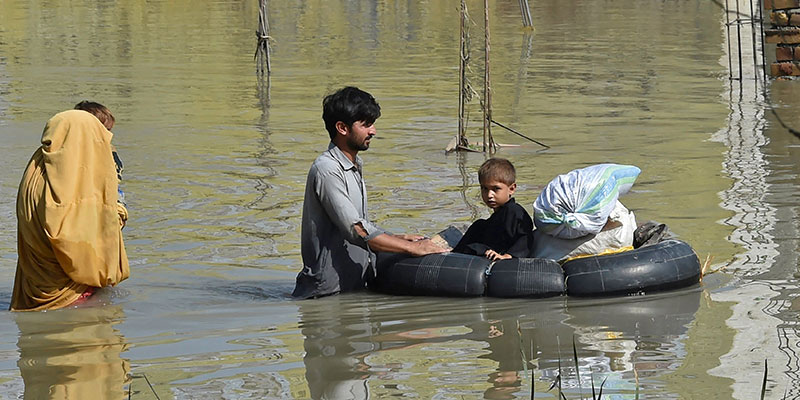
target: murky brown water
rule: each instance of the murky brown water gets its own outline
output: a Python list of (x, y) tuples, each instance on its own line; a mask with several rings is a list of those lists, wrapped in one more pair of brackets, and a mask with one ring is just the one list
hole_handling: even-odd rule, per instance
[[(389, 230), (427, 233), (489, 213), (480, 205), (475, 173), (483, 155), (445, 156), (442, 150), (456, 131), (458, 8), (452, 0), (271, 2), (274, 72), (268, 94), (259, 91), (253, 69), (258, 2), (221, 1), (75, 2), (0, 0), (0, 310), (8, 307), (16, 259), (15, 196), (21, 174), (48, 117), (87, 97), (108, 105), (116, 114), (115, 142), (126, 164), (123, 184), (132, 217), (125, 231), (133, 278), (95, 298), (96, 307), (31, 314), (0, 313), (0, 398), (122, 398), (220, 398), (381, 398), (391, 396), (426, 398), (530, 398), (531, 382), (542, 397), (561, 368), (567, 398), (579, 398), (606, 379), (603, 393), (618, 398), (653, 398), (756, 398), (760, 392), (764, 358), (770, 361), (769, 397), (800, 396), (797, 323), (798, 159), (798, 139), (782, 128), (764, 103), (773, 104), (785, 123), (799, 128), (798, 82), (775, 81), (765, 102), (751, 80), (729, 83), (723, 13), (714, 2), (675, 2), (559, 0), (532, 1), (535, 32), (524, 34), (516, 1), (492, 1), (492, 71), (495, 119), (553, 147), (545, 151), (495, 127), (498, 142), (522, 145), (500, 151), (518, 167), (518, 200), (529, 209), (540, 188), (557, 174), (596, 162), (636, 164), (644, 171), (624, 202), (641, 219), (659, 219), (726, 271), (710, 276), (700, 288), (630, 298), (522, 300), (391, 297), (367, 292), (298, 303), (287, 298), (300, 265), (299, 240), (300, 208), (307, 166), (328, 143), (321, 119), (321, 97), (349, 83), (371, 91), (383, 106), (378, 138), (364, 155), (373, 218)], [(480, 86), (482, 25), (473, 26), (473, 85)], [(469, 135), (479, 138), (479, 113), (473, 104)], [(480, 2), (470, 0), (473, 20), (482, 21)], [(580, 380), (572, 360), (573, 337), (578, 352)]]

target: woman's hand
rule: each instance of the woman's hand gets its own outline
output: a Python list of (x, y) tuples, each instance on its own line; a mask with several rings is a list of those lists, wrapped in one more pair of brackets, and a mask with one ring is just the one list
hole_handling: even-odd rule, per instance
[(485, 252), (485, 257), (493, 261), (495, 261), (507, 259), (511, 259), (513, 257), (509, 254), (500, 254), (495, 251), (490, 249)]

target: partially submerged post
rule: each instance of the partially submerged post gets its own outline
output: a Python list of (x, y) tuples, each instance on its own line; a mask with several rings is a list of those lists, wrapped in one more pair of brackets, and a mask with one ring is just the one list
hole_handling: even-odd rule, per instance
[(532, 19), (529, 6), (528, 0), (519, 0), (520, 8), (522, 16), (523, 22), (523, 26), (526, 28), (532, 28)]
[(467, 85), (466, 74), (467, 64), (469, 60), (467, 22), (467, 13), (465, 0), (461, 0), (460, 17), (460, 49), (459, 72), (459, 94), (458, 117), (458, 134), (456, 146), (463, 147), (468, 147), (468, 140), (466, 137), (466, 127), (465, 104), (467, 96)]
[(496, 147), (491, 134), (491, 122), (492, 118), (491, 99), (490, 76), (490, 38), (489, 15), (489, 0), (484, 0), (485, 32), (485, 61), (483, 111), (483, 151), (495, 152)]
[(257, 47), (254, 57), (256, 60), (257, 72), (261, 77), (266, 73), (268, 77), (271, 74), (270, 45), (268, 14), (268, 0), (260, 0), (259, 13), (259, 26), (256, 32), (257, 40)]
[[(467, 115), (466, 106), (470, 101), (473, 95), (480, 96), (471, 86), (467, 77), (467, 72), (470, 71), (469, 64), (469, 44), (470, 40), (469, 31), (470, 20), (465, 0), (461, 0), (460, 19), (459, 86), (458, 127), (458, 133), (446, 148), (446, 153), (454, 150), (477, 151), (470, 144), (466, 136)], [(498, 122), (494, 121), (492, 114), (492, 97), (490, 71), (490, 49), (489, 4), (488, 0), (484, 0), (485, 45), (484, 86), (483, 97), (480, 102), (483, 116), (483, 132), (482, 151), (492, 153), (498, 150), (498, 144), (494, 141), (491, 131), (492, 123), (523, 138), (547, 148), (548, 146)], [(520, 0), (525, 2), (527, 7), (527, 0)]]

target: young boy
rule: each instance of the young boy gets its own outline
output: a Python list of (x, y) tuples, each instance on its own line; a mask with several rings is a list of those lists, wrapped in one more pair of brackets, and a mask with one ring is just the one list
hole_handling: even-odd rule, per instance
[[(115, 124), (115, 118), (108, 108), (99, 103), (91, 101), (84, 100), (75, 105), (74, 109), (86, 111), (94, 115), (105, 127), (110, 132)], [(124, 200), (125, 194), (118, 185), (118, 212), (122, 227), (124, 227), (128, 218), (128, 214)], [(122, 179), (123, 164), (114, 146), (112, 144), (112, 155), (115, 163), (117, 178), (120, 183)]]
[(453, 250), (453, 252), (484, 256), (492, 260), (508, 259), (514, 257), (528, 257), (533, 243), (533, 223), (531, 218), (522, 206), (518, 205), (512, 197), (516, 189), (515, 168), (509, 160), (498, 158), (491, 158), (483, 163), (478, 172), (482, 199), (486, 205), (493, 210), (492, 216), (486, 220), (480, 219), (473, 223)]

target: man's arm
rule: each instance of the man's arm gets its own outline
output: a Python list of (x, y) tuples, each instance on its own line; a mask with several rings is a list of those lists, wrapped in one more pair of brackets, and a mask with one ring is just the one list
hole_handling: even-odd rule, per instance
[[(397, 236), (387, 233), (382, 233), (366, 241), (371, 250), (375, 251), (401, 253), (406, 253), (415, 256), (421, 256), (429, 254), (446, 252), (447, 250), (435, 244), (430, 239), (412, 240), (405, 237), (416, 238), (416, 235), (409, 235)], [(359, 222), (354, 227), (359, 236), (366, 237), (367, 233), (363, 228)]]
[(385, 232), (368, 221), (360, 217), (351, 202), (346, 190), (345, 182), (339, 175), (330, 173), (320, 173), (314, 177), (315, 181), (315, 190), (324, 209), (336, 226), (341, 230), (348, 241), (359, 246), (367, 246), (374, 251), (380, 251), (404, 253), (419, 256), (434, 253), (446, 252), (447, 250), (434, 244), (429, 240), (417, 240), (418, 236), (414, 235), (402, 236), (396, 236)]
[[(347, 241), (361, 247), (366, 248), (368, 239), (383, 233), (382, 230), (365, 219), (360, 217), (359, 213), (353, 205), (347, 191), (345, 179), (338, 171), (321, 171), (312, 169), (309, 179), (313, 179), (316, 194), (328, 217), (343, 235)], [(361, 230), (357, 231), (355, 226), (360, 226)]]

